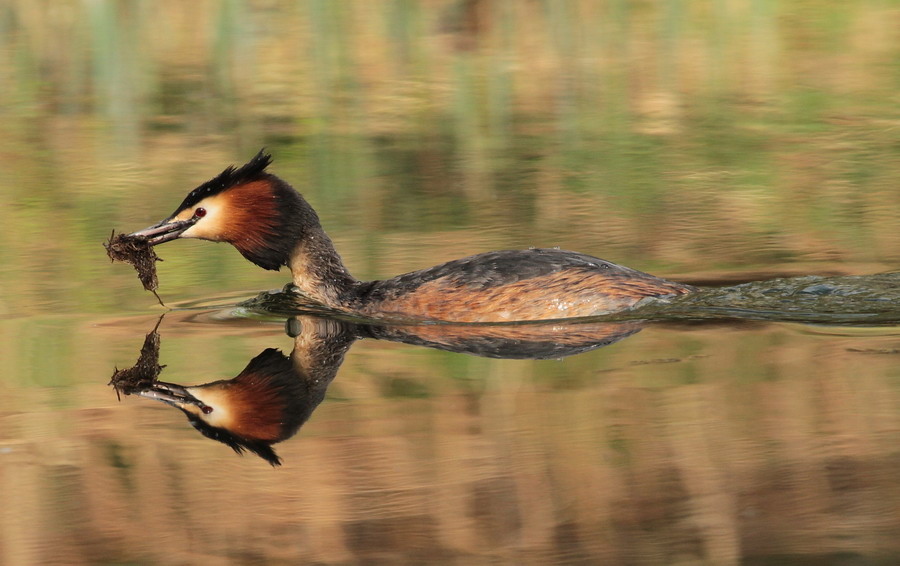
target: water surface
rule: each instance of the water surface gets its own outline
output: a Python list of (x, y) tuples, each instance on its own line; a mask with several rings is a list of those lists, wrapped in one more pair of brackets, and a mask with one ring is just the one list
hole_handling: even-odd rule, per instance
[[(134, 231), (166, 217), (191, 188), (265, 147), (276, 157), (272, 169), (305, 193), (356, 277), (381, 278), (490, 249), (561, 246), (670, 278), (717, 287), (704, 307), (723, 305), (736, 284), (775, 277), (852, 277), (896, 271), (900, 250), (897, 9), (884, 2), (745, 3), (497, 2), (254, 2), (185, 5), (165, 2), (21, 3), (0, 11), (0, 367), (0, 563), (381, 564), (725, 564), (896, 563), (900, 554), (900, 345), (891, 275), (868, 303), (874, 321), (835, 318), (848, 303), (842, 280), (809, 280), (767, 317), (714, 311), (706, 317), (678, 315), (563, 359), (511, 360), (464, 354), (370, 337), (353, 343), (321, 403), (296, 436), (275, 446), (284, 463), (278, 468), (200, 436), (177, 411), (146, 399), (118, 397), (108, 384), (114, 369), (131, 366), (163, 310), (126, 265), (108, 263), (101, 245), (112, 229)], [(287, 274), (257, 270), (227, 245), (178, 241), (160, 248), (160, 296), (172, 308), (159, 327), (164, 380), (191, 385), (233, 377), (267, 347), (290, 353), (296, 344), (278, 316), (234, 316), (233, 304), (286, 284)]]

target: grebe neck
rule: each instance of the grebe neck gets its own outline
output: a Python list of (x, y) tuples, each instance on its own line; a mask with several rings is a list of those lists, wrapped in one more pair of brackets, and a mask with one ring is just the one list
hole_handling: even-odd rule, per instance
[(340, 308), (346, 306), (352, 292), (359, 283), (349, 272), (345, 266), (332, 241), (320, 226), (310, 226), (301, 239), (299, 239), (288, 261), (288, 266), (292, 273), (294, 283), (304, 295), (329, 307)]

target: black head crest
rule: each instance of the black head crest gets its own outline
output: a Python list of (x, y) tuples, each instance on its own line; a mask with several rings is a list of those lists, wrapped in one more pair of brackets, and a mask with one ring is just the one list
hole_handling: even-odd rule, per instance
[(218, 194), (232, 187), (257, 180), (268, 174), (264, 171), (272, 161), (271, 154), (266, 153), (265, 149), (261, 149), (250, 161), (238, 168), (230, 166), (214, 178), (202, 184), (190, 192), (172, 215), (174, 216), (183, 210), (192, 207), (205, 198)]

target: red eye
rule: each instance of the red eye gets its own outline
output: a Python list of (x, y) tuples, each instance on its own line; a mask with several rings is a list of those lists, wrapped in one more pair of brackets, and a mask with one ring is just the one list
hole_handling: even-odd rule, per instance
[(206, 209), (201, 207), (202, 208), (197, 208), (194, 212), (194, 217), (199, 218), (200, 218), (204, 217), (207, 213)]

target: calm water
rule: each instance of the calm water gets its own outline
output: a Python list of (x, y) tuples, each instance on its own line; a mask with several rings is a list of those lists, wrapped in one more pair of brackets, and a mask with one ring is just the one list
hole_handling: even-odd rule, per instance
[[(131, 231), (161, 220), (195, 186), (265, 146), (275, 155), (273, 170), (307, 195), (356, 277), (385, 277), (487, 249), (562, 246), (674, 279), (719, 285), (778, 276), (868, 274), (896, 270), (900, 256), (900, 43), (897, 6), (890, 2), (565, 2), (235, 2), (183, 6), (180, 2), (6, 3), (0, 16), (0, 564), (122, 564), (895, 564), (900, 559), (900, 333), (896, 326), (818, 325), (768, 321), (671, 321), (604, 335), (613, 344), (555, 360), (500, 360), (403, 343), (385, 333), (351, 342), (322, 402), (296, 436), (274, 446), (284, 465), (277, 468), (202, 437), (176, 409), (130, 395), (119, 400), (108, 383), (115, 369), (131, 366), (163, 311), (126, 265), (109, 263), (100, 244), (112, 230)], [(159, 327), (161, 380), (192, 385), (234, 377), (267, 347), (295, 353), (303, 341), (286, 335), (284, 320), (239, 312), (229, 306), (286, 283), (287, 274), (259, 270), (225, 245), (179, 241), (159, 248), (160, 295), (171, 308)], [(446, 347), (447, 337), (430, 334), (415, 341)]]

